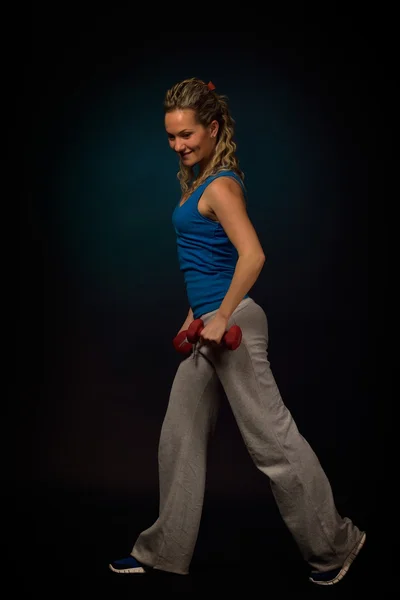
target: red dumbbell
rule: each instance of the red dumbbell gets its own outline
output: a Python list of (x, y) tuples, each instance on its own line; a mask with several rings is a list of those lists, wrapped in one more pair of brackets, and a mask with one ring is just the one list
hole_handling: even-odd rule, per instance
[(185, 355), (189, 355), (192, 351), (192, 344), (187, 341), (187, 330), (183, 330), (177, 334), (173, 340), (173, 344), (176, 350), (180, 353)]
[[(236, 350), (239, 346), (241, 342), (242, 338), (242, 332), (239, 326), (233, 324), (229, 329), (223, 336), (221, 342), (227, 349), (232, 350)], [(195, 319), (190, 325), (186, 333), (186, 337), (188, 342), (192, 344), (196, 343), (200, 338), (201, 331), (205, 328), (202, 319)]]

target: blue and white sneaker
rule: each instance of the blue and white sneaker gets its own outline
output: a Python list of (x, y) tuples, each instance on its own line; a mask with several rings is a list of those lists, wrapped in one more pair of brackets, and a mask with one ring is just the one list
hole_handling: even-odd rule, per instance
[(338, 583), (345, 576), (349, 569), (352, 563), (360, 551), (363, 546), (365, 542), (366, 536), (365, 531), (362, 535), (360, 540), (355, 546), (344, 562), (343, 566), (337, 569), (325, 572), (311, 572), (309, 579), (312, 582), (319, 585), (332, 585)]
[(143, 565), (132, 556), (131, 556), (114, 561), (109, 564), (109, 569), (115, 573), (126, 574), (144, 574), (150, 569)]

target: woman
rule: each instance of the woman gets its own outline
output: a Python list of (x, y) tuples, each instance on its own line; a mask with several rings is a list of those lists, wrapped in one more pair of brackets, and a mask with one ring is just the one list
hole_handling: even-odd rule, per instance
[[(310, 568), (310, 580), (316, 584), (331, 585), (341, 580), (364, 543), (365, 535), (347, 518), (342, 518), (336, 510), (330, 484), (314, 452), (300, 433), (289, 411), (283, 402), (268, 362), (268, 328), (265, 312), (248, 294), (263, 268), (265, 255), (246, 210), (246, 196), (242, 173), (235, 155), (234, 122), (229, 111), (226, 97), (219, 95), (212, 84), (193, 78), (177, 83), (167, 92), (164, 105), (166, 130), (171, 148), (179, 154), (182, 196), (173, 213), (173, 222), (177, 236), (179, 263), (184, 276), (190, 309), (180, 331), (186, 330), (194, 319), (201, 318), (204, 324), (198, 344), (191, 355), (181, 362), (172, 385), (168, 406), (162, 428), (159, 447), (160, 506), (159, 517), (152, 526), (139, 535), (129, 557), (110, 563), (110, 570), (120, 573), (144, 573), (154, 568), (183, 575), (188, 573), (198, 534), (204, 495), (208, 440), (216, 421), (219, 401), (218, 384), (222, 384), (246, 446), (255, 464), (268, 478), (281, 515)], [(223, 347), (222, 338), (231, 325), (238, 325), (242, 332), (242, 343), (233, 351)]]

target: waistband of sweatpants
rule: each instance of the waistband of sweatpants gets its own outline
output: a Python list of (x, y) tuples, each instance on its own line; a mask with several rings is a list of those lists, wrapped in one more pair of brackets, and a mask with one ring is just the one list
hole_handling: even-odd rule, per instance
[[(233, 316), (238, 312), (247, 306), (251, 303), (254, 303), (254, 301), (251, 297), (247, 297), (242, 300), (238, 305), (234, 311), (231, 316)], [(207, 313), (206, 313), (201, 317), (202, 319), (207, 318), (217, 313), (219, 309), (216, 309)]]

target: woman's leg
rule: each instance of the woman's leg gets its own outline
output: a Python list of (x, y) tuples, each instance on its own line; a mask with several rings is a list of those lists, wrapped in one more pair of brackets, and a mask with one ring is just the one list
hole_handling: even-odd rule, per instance
[(192, 355), (181, 363), (177, 371), (171, 390), (168, 406), (160, 435), (159, 451), (160, 510), (158, 519), (151, 527), (140, 534), (131, 553), (137, 560), (150, 567), (181, 574), (187, 575), (197, 539), (203, 504), (205, 484), (208, 441), (215, 427), (221, 394), (221, 386), (212, 364), (206, 358)]
[(330, 484), (315, 454), (308, 443), (299, 432), (291, 414), (283, 402), (270, 368), (267, 355), (268, 335), (267, 319), (263, 309), (250, 298), (241, 302), (228, 323), (228, 328), (235, 323), (242, 328), (242, 344), (234, 351), (202, 346), (201, 354), (212, 361), (223, 386), (247, 448), (256, 466), (269, 477), (271, 488), (284, 521), (292, 534), (304, 558), (314, 570), (328, 571), (342, 566), (346, 558), (362, 536), (358, 528), (347, 518), (341, 518), (336, 509)]

